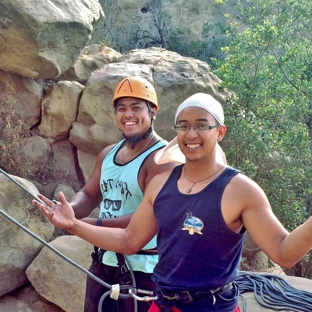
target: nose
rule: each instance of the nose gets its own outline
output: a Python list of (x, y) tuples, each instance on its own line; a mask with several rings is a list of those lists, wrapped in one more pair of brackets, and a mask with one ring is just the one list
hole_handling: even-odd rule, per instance
[(128, 117), (129, 116), (133, 116), (134, 115), (132, 109), (128, 108), (130, 109), (126, 109), (124, 112), (124, 116)]
[(194, 125), (190, 125), (190, 128), (188, 132), (187, 133), (187, 137), (196, 137), (198, 135), (196, 130), (194, 129)]

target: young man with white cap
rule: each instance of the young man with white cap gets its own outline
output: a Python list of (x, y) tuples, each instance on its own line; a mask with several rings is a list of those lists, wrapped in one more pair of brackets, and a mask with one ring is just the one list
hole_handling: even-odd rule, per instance
[(238, 275), (244, 236), (247, 231), (259, 247), (276, 263), (284, 267), (291, 267), (301, 259), (312, 247), (312, 218), (289, 234), (274, 215), (269, 202), (262, 189), (253, 181), (235, 169), (226, 165), (218, 158), (217, 143), (222, 140), (226, 132), (222, 106), (209, 95), (200, 93), (192, 96), (183, 102), (178, 108), (175, 117), (175, 126), (179, 148), (185, 156), (186, 163), (158, 175), (148, 185), (142, 202), (139, 206), (126, 229), (97, 228), (83, 223), (75, 219), (72, 209), (60, 192), (59, 198), (63, 205), (63, 210), (40, 195), (48, 206), (32, 201), (48, 218), (53, 224), (106, 249), (132, 254), (141, 248), (157, 233), (157, 245), (160, 258), (153, 272), (153, 280), (157, 286), (155, 292), (158, 298), (149, 311), (167, 311), (200, 312), (214, 311), (225, 312), (239, 311), (238, 302), (238, 290), (235, 281)]

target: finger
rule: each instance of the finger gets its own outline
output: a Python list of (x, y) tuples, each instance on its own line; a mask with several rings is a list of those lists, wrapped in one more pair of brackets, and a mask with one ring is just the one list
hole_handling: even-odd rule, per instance
[(52, 206), (51, 200), (41, 194), (38, 194), (38, 198), (40, 199), (46, 204), (50, 207), (51, 206)]
[(47, 206), (49, 205), (44, 204), (44, 205), (39, 202), (36, 200), (32, 200), (32, 204), (41, 210), (41, 211), (44, 215), (48, 216), (48, 213), (52, 212), (51, 211), (51, 207)]
[(63, 192), (61, 190), (58, 194), (59, 201), (64, 205), (64, 204), (68, 204), (68, 201), (67, 201), (65, 196)]
[(53, 211), (52, 213), (51, 208), (45, 205), (39, 204), (40, 205), (36, 205), (39, 209), (45, 216), (49, 218), (53, 216)]

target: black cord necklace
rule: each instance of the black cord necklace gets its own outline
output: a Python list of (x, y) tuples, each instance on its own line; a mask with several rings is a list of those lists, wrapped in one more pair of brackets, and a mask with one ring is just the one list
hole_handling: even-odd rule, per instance
[(184, 172), (185, 179), (190, 182), (193, 183), (186, 191), (187, 195), (188, 194), (192, 191), (193, 188), (196, 184), (206, 180), (212, 177), (220, 171), (221, 171), (222, 167), (223, 169), (224, 167), (223, 165), (221, 168), (216, 171), (216, 172), (209, 176), (205, 178), (195, 182), (190, 180), (186, 177), (185, 168), (185, 167), (183, 168)]

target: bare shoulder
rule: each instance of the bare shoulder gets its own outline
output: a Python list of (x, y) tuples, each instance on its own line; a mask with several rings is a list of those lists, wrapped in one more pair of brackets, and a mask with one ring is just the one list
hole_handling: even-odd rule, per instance
[(97, 157), (95, 165), (92, 173), (87, 182), (83, 188), (89, 194), (93, 194), (94, 197), (94, 192), (93, 189), (98, 193), (99, 193), (99, 188), (100, 182), (99, 184), (100, 179), (102, 162), (108, 153), (112, 148), (115, 145), (109, 145), (102, 150)]
[[(273, 212), (271, 205), (265, 193), (257, 183), (243, 174), (237, 174), (229, 183), (225, 190), (226, 207), (222, 207), (225, 218), (229, 216), (233, 218), (231, 214), (236, 214), (236, 216), (249, 233), (253, 240), (274, 262), (278, 263), (279, 259), (279, 250), (281, 241), (286, 237), (288, 233)], [(226, 223), (230, 224), (231, 218), (227, 218)]]
[(103, 160), (106, 156), (116, 144), (113, 144), (106, 146), (99, 154), (97, 158), (97, 161), (100, 161), (102, 163)]
[(158, 150), (153, 152), (147, 157), (142, 166), (139, 173), (139, 179), (142, 190), (145, 189), (150, 182), (155, 176), (167, 171), (171, 171), (172, 169), (178, 165), (178, 163), (172, 163), (174, 162), (162, 164), (156, 164), (154, 160), (155, 155)]
[(149, 172), (149, 174), (153, 174), (156, 175), (165, 171), (173, 169), (174, 167), (178, 165), (178, 163), (170, 162), (162, 164), (156, 164), (154, 159), (155, 155), (159, 150), (155, 150), (157, 151), (154, 151), (147, 157), (146, 162), (147, 169)]
[(242, 173), (238, 173), (237, 175), (233, 177), (226, 187), (222, 199), (222, 206), (224, 211), (230, 211), (234, 213), (236, 218), (240, 218), (242, 219), (245, 212), (252, 209), (256, 209), (258, 211), (271, 209), (269, 202), (264, 192), (260, 186), (254, 181)]
[(145, 195), (148, 195), (150, 198), (152, 202), (153, 202), (159, 192), (168, 179), (173, 169), (172, 167), (171, 169), (164, 171), (154, 176), (151, 180), (146, 189)]
[(235, 176), (234, 176), (226, 188), (229, 193), (235, 192), (239, 198), (242, 194), (248, 198), (257, 195), (255, 194), (263, 195), (264, 193), (261, 187), (253, 180), (245, 175), (241, 173), (239, 173)]

